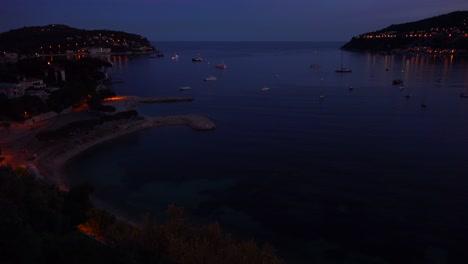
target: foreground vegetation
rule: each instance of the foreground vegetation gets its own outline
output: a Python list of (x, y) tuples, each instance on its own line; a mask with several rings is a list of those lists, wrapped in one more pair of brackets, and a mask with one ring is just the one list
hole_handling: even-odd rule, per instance
[(0, 236), (0, 263), (203, 263), (284, 263), (269, 245), (259, 246), (253, 241), (235, 242), (229, 234), (223, 232), (218, 224), (194, 225), (183, 215), (183, 209), (174, 205), (169, 206), (167, 219), (153, 219), (149, 216), (144, 216), (140, 224), (136, 226), (119, 220), (108, 212), (95, 208), (89, 198), (94, 189), (89, 185), (76, 186), (68, 192), (61, 191), (55, 187), (37, 180), (24, 169), (13, 169), (8, 166), (1, 166), (0, 171)]

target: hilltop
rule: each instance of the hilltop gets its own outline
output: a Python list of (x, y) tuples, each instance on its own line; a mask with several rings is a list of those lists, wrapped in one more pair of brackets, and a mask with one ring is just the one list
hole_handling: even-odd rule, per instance
[(29, 55), (36, 54), (40, 55), (53, 54), (69, 54), (92, 53), (117, 53), (140, 52), (157, 52), (147, 39), (139, 35), (120, 31), (106, 30), (87, 30), (70, 27), (66, 25), (51, 24), (46, 26), (34, 26), (11, 30), (7, 32), (0, 33), (0, 52), (15, 53)]
[(341, 48), (347, 50), (367, 51), (376, 52), (405, 52), (455, 54), (453, 53), (463, 54), (467, 54), (468, 42), (468, 12), (462, 11), (454, 12), (417, 21), (400, 24), (396, 24), (377, 31), (365, 33), (354, 37)]

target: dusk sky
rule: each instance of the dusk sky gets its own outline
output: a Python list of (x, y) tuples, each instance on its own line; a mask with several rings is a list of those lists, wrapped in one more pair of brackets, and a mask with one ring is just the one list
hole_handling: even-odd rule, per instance
[(414, 21), (455, 11), (468, 9), (468, 0), (394, 0), (390, 1), (372, 0), (200, 0), (73, 0), (62, 1), (41, 0), (2, 1), (0, 12), (0, 32), (27, 26), (41, 26), (51, 24), (63, 24), (82, 29), (103, 29), (118, 30), (142, 35), (152, 41), (201, 41), (205, 40), (220, 41), (346, 41), (356, 35), (380, 29), (389, 25)]

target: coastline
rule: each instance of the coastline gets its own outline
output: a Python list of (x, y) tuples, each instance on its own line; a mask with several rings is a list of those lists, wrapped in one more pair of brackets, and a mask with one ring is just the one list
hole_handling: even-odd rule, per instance
[(45, 178), (51, 180), (62, 188), (66, 189), (68, 187), (64, 183), (63, 170), (65, 165), (70, 159), (91, 148), (101, 143), (142, 130), (154, 127), (177, 126), (189, 126), (196, 130), (210, 130), (215, 129), (215, 125), (207, 117), (196, 114), (188, 114), (186, 115), (152, 117), (146, 116), (136, 120), (128, 120), (111, 124), (105, 124), (87, 135), (77, 137), (72, 140), (44, 150), (37, 157), (33, 163), (46, 175)]
[[(2, 147), (3, 155), (7, 159), (2, 164), (9, 164), (15, 167), (22, 167), (28, 169), (39, 179), (56, 185), (63, 190), (68, 189), (63, 172), (64, 167), (70, 159), (91, 148), (101, 143), (145, 129), (156, 127), (177, 126), (188, 126), (195, 130), (202, 131), (213, 130), (217, 126), (207, 117), (200, 114), (173, 115), (163, 116), (139, 116), (128, 119), (106, 122), (85, 133), (71, 135), (64, 139), (46, 142), (37, 140), (36, 134), (43, 130), (54, 129), (77, 120), (85, 120), (91, 117), (88, 111), (82, 109), (79, 113), (74, 113), (61, 116), (30, 126), (23, 124), (17, 124), (7, 130), (0, 131), (0, 142)], [(167, 98), (128, 97), (124, 100), (105, 102), (116, 107), (116, 113), (133, 109), (134, 104), (152, 102), (156, 103), (167, 102)], [(178, 99), (175, 97), (168, 101), (188, 101), (183, 97)]]

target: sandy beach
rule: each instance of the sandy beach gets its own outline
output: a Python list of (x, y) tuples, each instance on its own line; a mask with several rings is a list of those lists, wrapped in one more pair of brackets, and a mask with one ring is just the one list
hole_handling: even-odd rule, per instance
[[(64, 115), (30, 125), (20, 124), (14, 124), (9, 128), (0, 128), (0, 145), (2, 149), (2, 155), (5, 159), (1, 164), (9, 164), (15, 167), (25, 167), (35, 174), (39, 178), (55, 184), (63, 189), (68, 189), (61, 171), (68, 160), (82, 152), (100, 143), (142, 130), (154, 127), (177, 126), (189, 126), (196, 130), (211, 130), (216, 128), (215, 124), (208, 118), (199, 114), (176, 115), (170, 116), (140, 116), (133, 118), (107, 122), (95, 127), (90, 131), (80, 134), (74, 134), (64, 139), (46, 142), (40, 141), (36, 138), (38, 132), (57, 129), (69, 123), (80, 120), (96, 119), (97, 115), (84, 108), (76, 110), (69, 114)], [(161, 102), (168, 102), (168, 98), (159, 99), (155, 98), (127, 97), (125, 99), (105, 102), (116, 107), (116, 112), (131, 110), (136, 103)], [(169, 102), (185, 101), (190, 100), (186, 98), (170, 98)]]

